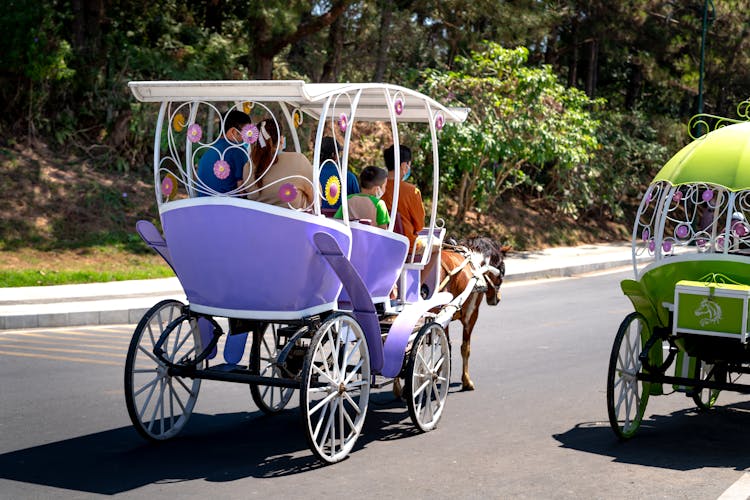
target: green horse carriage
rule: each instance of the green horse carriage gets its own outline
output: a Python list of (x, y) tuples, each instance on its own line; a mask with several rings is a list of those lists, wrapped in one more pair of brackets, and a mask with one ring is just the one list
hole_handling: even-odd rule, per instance
[(621, 288), (635, 308), (621, 323), (614, 341), (607, 378), (607, 404), (610, 423), (617, 436), (624, 439), (632, 437), (638, 430), (650, 396), (661, 395), (672, 390), (686, 393), (702, 410), (713, 406), (722, 390), (750, 393), (750, 385), (739, 383), (740, 375), (750, 372), (750, 350), (748, 344), (748, 302), (750, 298), (750, 137), (750, 123), (742, 122), (721, 127), (698, 138), (678, 152), (658, 173), (644, 194), (634, 222), (632, 245), (635, 279), (622, 281)]

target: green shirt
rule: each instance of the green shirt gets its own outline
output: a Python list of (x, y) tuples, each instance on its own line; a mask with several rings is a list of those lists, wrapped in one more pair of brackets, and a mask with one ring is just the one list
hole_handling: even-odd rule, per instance
[[(364, 196), (369, 198), (375, 206), (376, 210), (376, 218), (375, 225), (380, 226), (389, 224), (390, 219), (387, 207), (384, 201), (373, 195), (362, 193), (350, 195), (346, 199), (350, 199), (355, 196)], [(338, 210), (333, 217), (341, 219), (343, 218), (343, 210), (340, 206)]]

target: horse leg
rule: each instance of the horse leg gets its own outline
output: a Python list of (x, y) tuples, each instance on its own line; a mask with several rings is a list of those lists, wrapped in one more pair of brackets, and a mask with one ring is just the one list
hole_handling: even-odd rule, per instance
[(396, 399), (400, 399), (402, 396), (402, 389), (401, 380), (399, 377), (395, 377), (393, 384), (393, 388), (392, 391)]
[(463, 328), (463, 335), (461, 347), (461, 352), (463, 365), (462, 370), (462, 390), (474, 390), (475, 386), (469, 375), (469, 359), (471, 351), (470, 341), (472, 332), (478, 316), (479, 305), (482, 297), (479, 293), (474, 293), (470, 297), (464, 305), (466, 313), (462, 315), (461, 321)]

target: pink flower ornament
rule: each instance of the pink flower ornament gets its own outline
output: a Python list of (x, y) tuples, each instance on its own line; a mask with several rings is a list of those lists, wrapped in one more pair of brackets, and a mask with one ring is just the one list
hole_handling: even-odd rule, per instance
[(348, 122), (348, 118), (346, 114), (342, 113), (339, 118), (338, 123), (340, 129), (342, 133), (346, 131), (347, 130)]
[(171, 177), (167, 176), (162, 180), (161, 185), (161, 193), (165, 198), (169, 198), (172, 193), (174, 189), (174, 183)]
[(259, 132), (257, 126), (254, 124), (246, 124), (241, 130), (241, 135), (244, 142), (248, 144), (253, 144), (258, 141)]
[(642, 239), (644, 242), (649, 240), (650, 236), (650, 232), (649, 228), (644, 228), (642, 232)]
[(224, 160), (219, 160), (214, 163), (213, 172), (216, 177), (221, 180), (226, 179), (229, 175), (230, 171), (230, 167), (228, 163)]
[(689, 233), (689, 229), (687, 225), (685, 224), (681, 224), (675, 229), (675, 234), (678, 238), (683, 239), (687, 237)]
[(674, 193), (673, 197), (673, 201), (678, 202), (680, 202), (682, 198), (682, 192), (678, 191)]
[(442, 113), (438, 113), (435, 118), (435, 128), (439, 131), (443, 129), (445, 122), (444, 115), (443, 117)]
[(394, 103), (394, 110), (397, 115), (401, 115), (403, 113), (404, 107), (404, 103), (403, 99), (399, 98), (397, 98)]
[(709, 189), (706, 189), (702, 194), (702, 199), (703, 201), (708, 202), (712, 200), (714, 195), (713, 191)]
[(285, 183), (279, 188), (278, 195), (281, 200), (286, 203), (291, 203), (297, 196), (298, 192), (296, 187), (291, 183)]
[(193, 143), (197, 143), (202, 137), (202, 129), (199, 124), (193, 123), (188, 129), (187, 137), (189, 141)]

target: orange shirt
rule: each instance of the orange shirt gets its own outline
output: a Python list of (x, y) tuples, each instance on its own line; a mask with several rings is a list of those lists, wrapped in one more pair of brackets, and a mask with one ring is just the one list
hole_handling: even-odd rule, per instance
[[(400, 181), (399, 192), (398, 206), (397, 210), (400, 215), (405, 234), (410, 242), (410, 250), (413, 245), (418, 233), (424, 226), (425, 212), (420, 190), (414, 185), (408, 182)], [(386, 183), (385, 192), (382, 198), (390, 211), (392, 208), (394, 185), (394, 180), (389, 178)]]

